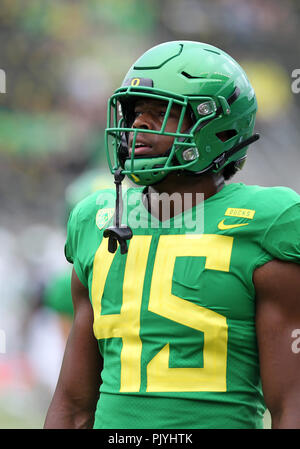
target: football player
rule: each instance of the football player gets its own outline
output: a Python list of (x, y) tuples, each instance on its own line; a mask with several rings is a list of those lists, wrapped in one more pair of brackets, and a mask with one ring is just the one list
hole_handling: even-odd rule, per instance
[[(269, 188), (226, 182), (244, 164), (248, 148), (259, 136), (253, 133), (257, 106), (255, 94), (245, 73), (238, 63), (222, 50), (207, 44), (187, 41), (174, 41), (155, 46), (140, 57), (129, 70), (122, 85), (110, 98), (106, 139), (109, 166), (115, 177), (116, 191), (97, 192), (78, 204), (70, 215), (65, 253), (68, 260), (73, 263), (72, 288), (75, 317), (56, 390), (46, 418), (45, 427), (137, 429), (262, 428), (265, 409), (270, 409), (273, 428), (300, 428), (300, 358), (292, 349), (292, 333), (300, 324), (300, 196), (290, 189), (282, 187)], [(128, 189), (122, 198), (121, 183), (125, 175), (140, 187)]]

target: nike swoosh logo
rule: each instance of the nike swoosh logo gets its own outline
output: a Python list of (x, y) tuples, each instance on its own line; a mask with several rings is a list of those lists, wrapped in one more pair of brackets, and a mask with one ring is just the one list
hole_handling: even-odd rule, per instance
[(225, 230), (239, 227), (246, 226), (250, 223), (235, 224), (229, 225), (224, 224), (224, 218), (222, 221), (218, 223), (218, 228), (221, 230)]

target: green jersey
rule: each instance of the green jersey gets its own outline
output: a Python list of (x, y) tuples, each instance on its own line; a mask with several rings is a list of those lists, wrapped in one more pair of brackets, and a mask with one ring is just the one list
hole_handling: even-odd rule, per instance
[[(65, 195), (65, 205), (64, 222), (69, 216), (70, 212), (78, 202), (82, 200), (89, 195), (96, 191), (113, 186), (113, 182), (110, 173), (106, 170), (92, 169), (94, 170), (88, 170), (81, 175), (67, 187)], [(73, 315), (73, 308), (71, 292), (71, 274), (70, 267), (69, 267), (49, 279), (45, 286), (43, 298), (44, 304), (49, 308), (61, 315), (72, 317)]]
[(50, 279), (45, 288), (44, 295), (44, 305), (51, 309), (55, 311), (59, 314), (71, 317), (73, 316), (73, 306), (71, 292), (71, 273), (69, 269), (68, 269), (56, 275)]
[(195, 428), (261, 428), (265, 407), (260, 383), (258, 354), (255, 327), (255, 290), (252, 279), (254, 270), (274, 258), (300, 263), (300, 197), (293, 191), (284, 187), (268, 188), (238, 184), (228, 184), (215, 195), (171, 219), (160, 222), (151, 215), (141, 202), (142, 189), (128, 189), (124, 201), (123, 223), (132, 226), (133, 234), (126, 254), (108, 252), (108, 240), (103, 237), (103, 230), (112, 224), (115, 198), (114, 191), (101, 191), (90, 196), (76, 206), (70, 214), (65, 252), (68, 260), (72, 263), (81, 282), (88, 287), (94, 312), (94, 333), (99, 342), (99, 349), (104, 361), (100, 399), (97, 406), (94, 428), (190, 429)]

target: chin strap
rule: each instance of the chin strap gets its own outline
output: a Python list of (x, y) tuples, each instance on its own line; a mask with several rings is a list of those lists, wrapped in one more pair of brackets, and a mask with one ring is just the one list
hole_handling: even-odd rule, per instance
[(114, 173), (114, 182), (116, 186), (116, 205), (114, 221), (114, 226), (108, 228), (104, 231), (103, 236), (108, 239), (108, 252), (115, 253), (117, 249), (119, 242), (121, 254), (126, 254), (128, 250), (127, 244), (127, 240), (131, 239), (133, 234), (131, 228), (127, 226), (120, 224), (123, 210), (122, 188), (121, 184), (125, 176), (122, 173), (122, 169), (120, 168)]

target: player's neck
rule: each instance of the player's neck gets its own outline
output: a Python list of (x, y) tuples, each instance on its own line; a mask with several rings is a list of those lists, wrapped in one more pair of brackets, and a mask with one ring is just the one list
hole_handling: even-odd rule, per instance
[[(199, 202), (207, 199), (221, 190), (224, 186), (224, 178), (222, 175), (216, 174), (205, 175), (197, 177), (189, 176), (179, 176), (175, 173), (169, 175), (167, 178), (154, 186), (148, 186), (144, 191), (144, 204), (147, 209), (160, 220), (162, 219), (163, 211), (165, 206), (164, 201), (168, 207), (171, 207), (170, 214), (171, 217), (176, 215), (176, 206), (175, 202), (179, 195), (179, 197), (183, 210), (196, 206)], [(185, 202), (185, 194), (190, 193), (189, 202)], [(172, 194), (172, 201), (170, 204), (170, 197)]]
[(160, 193), (158, 194), (166, 193), (170, 195), (176, 192), (182, 195), (186, 193), (200, 193), (204, 194), (204, 199), (207, 199), (215, 194), (221, 190), (224, 186), (224, 178), (222, 174), (215, 174), (203, 175), (198, 177), (194, 176), (180, 175), (173, 173), (159, 183), (154, 185), (147, 188), (147, 192), (150, 196), (153, 193)]

